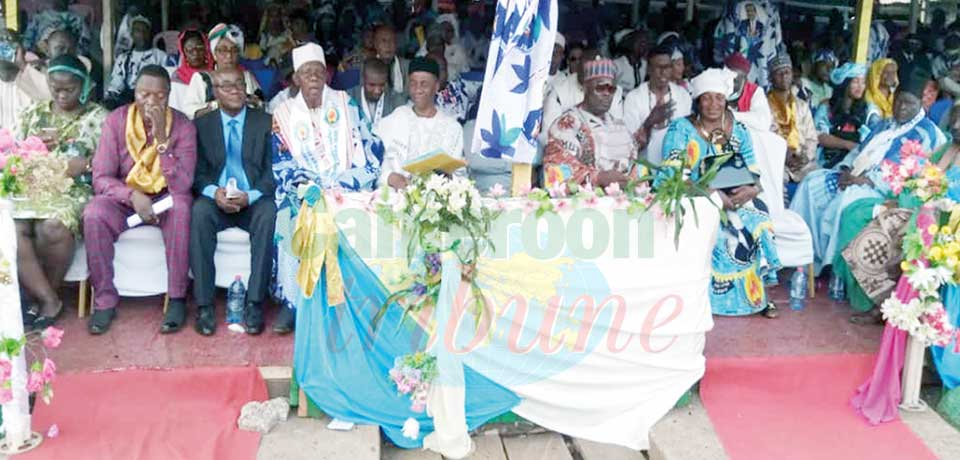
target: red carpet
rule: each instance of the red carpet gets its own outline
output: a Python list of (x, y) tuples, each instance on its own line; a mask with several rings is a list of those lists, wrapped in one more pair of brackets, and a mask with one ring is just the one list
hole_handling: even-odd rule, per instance
[(867, 354), (845, 355), (830, 355), (726, 358), (708, 358), (706, 374), (701, 384), (701, 397), (716, 431), (729, 457), (734, 460), (808, 460), (812, 459), (935, 460), (935, 456), (909, 428), (900, 421), (871, 426), (854, 412), (849, 402), (857, 387), (866, 380), (872, 368), (874, 356)]
[(18, 460), (62, 459), (81, 460), (212, 460), (227, 459), (232, 460), (255, 459), (260, 438), (258, 433), (240, 431), (236, 424), (241, 407), (250, 400), (262, 400), (267, 398), (266, 386), (258, 370), (253, 367), (241, 368), (204, 368), (165, 370), (131, 370), (97, 373), (69, 374), (58, 376), (55, 386), (55, 398), (49, 407), (38, 401), (33, 422), (34, 430), (45, 433), (54, 422), (59, 428), (59, 437), (45, 440), (38, 450), (17, 457)]

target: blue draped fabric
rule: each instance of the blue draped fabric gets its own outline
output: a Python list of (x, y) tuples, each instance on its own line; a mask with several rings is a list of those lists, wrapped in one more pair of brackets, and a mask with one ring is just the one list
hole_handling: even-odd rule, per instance
[[(360, 424), (377, 424), (393, 443), (402, 448), (416, 448), (421, 446), (423, 437), (433, 431), (432, 420), (424, 413), (411, 412), (409, 396), (398, 394), (388, 375), (396, 357), (422, 350), (427, 335), (410, 318), (401, 322), (403, 311), (395, 304), (390, 306), (376, 330), (372, 326), (372, 319), (389, 294), (376, 275), (353, 250), (344, 236), (340, 234), (338, 260), (344, 280), (346, 304), (334, 306), (328, 306), (324, 273), (312, 298), (304, 300), (296, 310), (297, 333), (295, 339), (294, 360), (295, 378), (302, 389), (319, 408), (332, 417)], [(472, 430), (488, 420), (509, 411), (521, 401), (515, 394), (464, 365), (467, 425)], [(420, 422), (420, 435), (416, 440), (402, 436), (402, 427), (409, 416)]]

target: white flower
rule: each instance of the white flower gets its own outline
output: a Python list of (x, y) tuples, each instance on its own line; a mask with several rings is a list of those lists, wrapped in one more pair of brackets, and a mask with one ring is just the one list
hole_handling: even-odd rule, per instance
[(387, 200), (387, 204), (391, 210), (395, 214), (400, 214), (406, 209), (407, 205), (406, 194), (397, 192), (392, 192)]
[(451, 195), (448, 201), (448, 210), (453, 213), (459, 215), (463, 209), (467, 206), (467, 200), (465, 194), (461, 193), (451, 194)]
[(496, 198), (504, 196), (506, 194), (506, 190), (504, 188), (500, 183), (497, 183), (489, 189), (489, 193), (492, 197)]
[(412, 418), (407, 418), (403, 425), (402, 430), (403, 436), (409, 439), (416, 440), (419, 436), (420, 429), (420, 425), (418, 421), (411, 417)]
[(924, 292), (936, 291), (940, 286), (945, 276), (949, 277), (949, 271), (944, 269), (919, 268), (907, 277), (913, 288), (919, 291)]
[(445, 184), (446, 180), (443, 176), (436, 174), (430, 176), (425, 185), (425, 189), (429, 191), (431, 190), (435, 191), (440, 192), (445, 188)]

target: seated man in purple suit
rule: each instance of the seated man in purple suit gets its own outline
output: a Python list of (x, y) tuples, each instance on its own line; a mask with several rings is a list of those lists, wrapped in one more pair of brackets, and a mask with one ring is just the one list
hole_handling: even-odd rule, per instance
[[(104, 122), (99, 147), (93, 160), (93, 183), (95, 195), (84, 210), (83, 227), (91, 282), (95, 291), (94, 312), (88, 324), (89, 333), (96, 335), (106, 333), (115, 317), (119, 297), (114, 281), (114, 243), (122, 232), (128, 229), (127, 218), (136, 213), (145, 225), (155, 225), (161, 227), (166, 253), (169, 304), (160, 331), (165, 334), (182, 328), (185, 319), (189, 261), (188, 255), (192, 198), (191, 190), (196, 160), (196, 131), (192, 123), (182, 114), (169, 108), (170, 76), (162, 66), (150, 65), (141, 69), (135, 85), (135, 102), (114, 110)], [(173, 207), (160, 214), (154, 212), (152, 204), (165, 196), (171, 196)]]

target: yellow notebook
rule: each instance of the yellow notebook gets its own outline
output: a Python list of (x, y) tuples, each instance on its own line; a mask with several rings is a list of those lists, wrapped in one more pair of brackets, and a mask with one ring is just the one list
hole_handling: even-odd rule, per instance
[(403, 169), (412, 174), (418, 175), (428, 173), (435, 171), (442, 171), (448, 174), (451, 174), (458, 169), (466, 166), (466, 162), (461, 159), (455, 158), (440, 150), (436, 150), (427, 153), (405, 163)]

